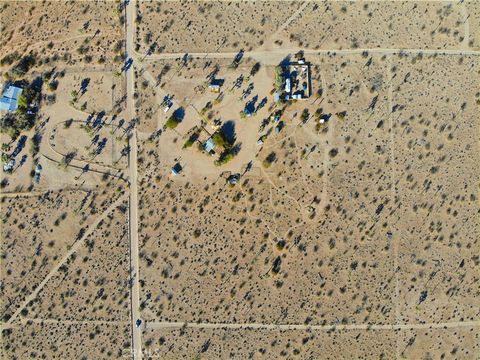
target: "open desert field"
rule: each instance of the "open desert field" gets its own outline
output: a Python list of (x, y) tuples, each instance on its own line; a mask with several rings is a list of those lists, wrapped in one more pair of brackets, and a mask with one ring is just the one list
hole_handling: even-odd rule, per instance
[(0, 1), (2, 96), (0, 100), (1, 167), (0, 172), (0, 294), (2, 359), (386, 359), (478, 359), (480, 355), (480, 140), (480, 3), (476, 1), (332, 1), (215, 0), (99, 1)]
[(230, 3), (223, 1), (198, 1), (194, 2), (182, 1), (159, 1), (157, 2), (138, 2), (137, 9), (137, 23), (136, 52), (145, 53), (150, 49), (158, 53), (182, 52), (233, 51), (252, 49), (262, 45), (286, 23), (291, 15), (299, 11), (302, 4), (296, 1), (279, 2), (275, 1), (235, 1)]
[(283, 330), (271, 329), (267, 330), (255, 329), (200, 329), (188, 328), (184, 329), (162, 329), (148, 330), (145, 335), (145, 353), (162, 359), (223, 358), (255, 359), (274, 358), (297, 359), (339, 359), (338, 354), (344, 354), (353, 350), (359, 359), (389, 359), (395, 357), (395, 335), (393, 331), (376, 331), (340, 330), (316, 332), (309, 330)]
[(155, 53), (189, 53), (248, 51), (255, 49), (271, 50), (288, 46), (307, 49), (406, 48), (451, 49), (461, 46), (465, 41), (467, 32), (473, 35), (473, 47), (476, 43), (476, 31), (470, 31), (469, 20), (475, 25), (478, 20), (478, 7), (470, 2), (459, 4), (441, 1), (243, 1), (206, 1), (186, 2), (169, 0), (160, 2), (138, 2), (136, 50), (142, 54), (149, 51)]
[(479, 350), (478, 343), (479, 333), (473, 328), (440, 330), (436, 329), (402, 330), (397, 335), (395, 330), (353, 330), (335, 329), (321, 332), (310, 329), (301, 330), (259, 329), (216, 329), (178, 328), (176, 329), (156, 329), (148, 330), (145, 335), (145, 353), (152, 358), (158, 357), (163, 359), (216, 358), (262, 359), (266, 358), (307, 359), (345, 359), (354, 358), (346, 354), (356, 353), (356, 359), (394, 359), (398, 350), (401, 359), (447, 358), (457, 358), (468, 359), (475, 358)]
[(12, 329), (4, 330), (2, 336), (4, 343), (4, 357), (13, 359), (44, 358), (75, 359), (91, 359), (96, 358), (109, 359), (117, 359), (129, 353), (130, 341), (130, 326), (105, 323), (61, 323), (55, 322), (39, 323), (32, 321), (28, 321)]
[[(472, 322), (478, 318), (478, 258), (467, 255), (472, 247), (478, 248), (478, 173), (473, 163), (477, 158), (469, 151), (478, 151), (478, 122), (472, 112), (478, 108), (477, 76), (480, 70), (473, 57), (399, 56), (362, 55), (312, 57), (312, 92), (322, 89), (322, 97), (306, 102), (288, 105), (282, 116), (287, 122), (282, 131), (269, 137), (261, 147), (242, 148), (238, 156), (253, 161), (253, 173), (244, 173), (240, 184), (232, 187), (197, 165), (197, 149), (177, 146), (182, 134), (194, 124), (187, 114), (174, 133), (167, 129), (156, 142), (146, 141), (139, 151), (140, 173), (145, 172), (139, 183), (140, 237), (141, 310), (153, 330), (146, 343), (156, 344), (162, 324), (177, 322), (216, 324), (219, 331), (229, 324), (271, 324), (302, 325), (306, 327), (366, 324)], [(206, 64), (201, 59), (193, 61), (181, 70), (180, 80), (174, 74), (158, 91), (177, 94), (183, 80), (188, 82), (185, 99), (178, 99), (180, 105), (196, 107), (205, 101), (203, 94), (190, 90), (201, 85), (202, 77), (186, 75), (199, 72)], [(393, 350), (384, 345), (384, 357), (423, 357), (429, 354), (402, 337), (403, 333), (393, 334)], [(438, 346), (430, 354), (455, 353), (455, 332), (439, 330), (421, 333), (422, 342), (435, 342)], [(158, 351), (167, 358), (202, 356), (203, 341), (189, 347), (164, 346)], [(470, 358), (477, 350), (478, 330), (474, 327), (457, 338), (465, 337), (462, 358)], [(233, 104), (214, 106), (214, 118), (229, 119), (234, 115)], [(320, 107), (322, 113), (347, 113), (321, 125), (314, 117)], [(168, 170), (179, 158), (187, 175), (172, 178)], [(259, 127), (263, 118), (259, 113), (250, 118), (236, 120), (236, 129), (254, 120)], [(229, 341), (222, 338), (219, 353), (205, 351), (205, 355), (221, 358), (232, 351), (222, 348)], [(298, 119), (305, 108), (312, 117), (305, 125)], [(266, 66), (265, 78), (273, 82), (273, 67)], [(242, 172), (241, 164), (234, 166), (235, 159), (225, 168)], [(273, 153), (275, 160), (267, 168), (263, 161)], [(207, 74), (219, 64), (213, 62), (203, 71)], [(232, 95), (232, 103), (240, 100), (228, 92), (221, 104)], [(159, 119), (145, 119), (154, 125)], [(248, 69), (235, 69), (246, 75)], [(448, 76), (448, 91), (444, 80)]]
[(0, 47), (4, 61), (9, 62), (9, 58), (16, 59), (24, 54), (31, 53), (37, 54), (40, 62), (47, 64), (59, 61), (63, 64), (73, 65), (86, 64), (98, 64), (106, 66), (122, 62), (123, 52), (122, 48), (124, 39), (123, 30), (124, 17), (121, 2), (108, 0), (94, 1), (70, 1), (66, 2), (52, 1), (31, 1), (0, 1), (0, 15), (2, 19), (1, 28), (2, 36)]

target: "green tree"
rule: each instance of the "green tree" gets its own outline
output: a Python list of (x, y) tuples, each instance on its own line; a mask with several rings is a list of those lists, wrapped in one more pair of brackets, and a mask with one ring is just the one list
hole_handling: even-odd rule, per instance
[(275, 89), (279, 92), (283, 91), (283, 69), (281, 66), (277, 66), (276, 68), (275, 66)]
[(171, 116), (170, 116), (166, 122), (165, 126), (170, 129), (173, 129), (177, 127), (180, 121), (173, 115)]

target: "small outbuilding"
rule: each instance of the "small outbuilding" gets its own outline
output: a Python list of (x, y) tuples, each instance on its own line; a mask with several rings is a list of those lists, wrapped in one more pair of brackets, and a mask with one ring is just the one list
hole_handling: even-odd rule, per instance
[(172, 167), (171, 172), (173, 176), (179, 175), (183, 169), (181, 165), (179, 164), (181, 163), (177, 163)]
[(15, 167), (16, 163), (15, 159), (11, 159), (8, 163), (4, 164), (3, 167), (4, 172), (9, 172), (13, 171), (14, 167)]
[(205, 142), (204, 147), (205, 151), (211, 154), (213, 151), (215, 147), (215, 142), (214, 142), (212, 137), (211, 137)]
[(220, 92), (220, 85), (216, 84), (210, 84), (209, 87), (209, 89), (211, 92), (218, 93)]
[(238, 173), (230, 175), (227, 179), (227, 182), (231, 185), (236, 185), (240, 179), (240, 174)]

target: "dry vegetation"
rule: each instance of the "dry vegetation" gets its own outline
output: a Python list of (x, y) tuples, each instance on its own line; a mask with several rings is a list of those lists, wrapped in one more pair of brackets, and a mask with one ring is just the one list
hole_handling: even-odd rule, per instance
[(365, 2), (355, 2), (333, 1), (331, 2), (313, 2), (309, 4), (299, 17), (295, 18), (290, 25), (282, 33), (283, 38), (300, 47), (315, 49), (319, 48), (334, 49), (379, 48), (398, 48), (443, 49), (458, 48), (464, 39), (465, 31), (465, 16), (462, 12), (461, 6), (448, 2), (431, 1)]
[(3, 58), (18, 57), (31, 53), (37, 55), (38, 60), (37, 65), (55, 63), (59, 61), (63, 64), (71, 65), (86, 64), (99, 64), (106, 66), (122, 61), (124, 35), (122, 30), (123, 16), (121, 9), (120, 1), (68, 1), (59, 6), (59, 1), (37, 1), (33, 2), (21, 1), (0, 1), (0, 8), (2, 40), (0, 46)]
[(299, 7), (301, 3), (294, 1), (283, 2), (269, 1), (236, 1), (232, 2), (220, 1), (198, 1), (194, 2), (184, 1), (159, 1), (157, 2), (139, 2), (137, 17), (137, 51), (144, 53), (154, 44), (153, 50), (158, 53), (165, 52), (187, 52), (251, 50), (261, 45), (273, 35), (279, 28)]
[[(123, 1), (82, 1), (1, 1), (1, 76), (37, 85), (34, 104), (35, 118), (27, 124), (2, 119), (2, 160), (22, 159), (13, 172), (0, 170), (2, 194), (0, 198), (2, 354), (6, 358), (54, 358), (69, 359), (118, 358), (131, 355), (132, 329), (141, 333), (144, 358), (179, 359), (292, 359), (392, 359), (474, 359), (479, 354), (480, 258), (479, 152), (480, 68), (479, 58), (480, 2), (406, 1), (137, 1), (135, 45), (131, 68), (123, 66), (125, 45)], [(279, 63), (301, 58), (298, 49), (305, 49), (311, 72), (311, 97), (301, 100), (273, 99), (284, 90)], [(136, 177), (128, 159), (132, 134), (137, 141), (139, 272), (134, 266), (130, 215), (137, 212), (129, 200), (129, 181)], [(138, 278), (141, 326), (135, 328), (137, 310), (132, 301)], [(133, 99), (137, 116), (134, 120), (123, 110)], [(134, 72), (134, 93), (126, 82), (127, 71)], [(204, 151), (208, 138), (215, 144), (215, 152)], [(221, 83), (219, 92), (209, 91), (210, 83)], [(172, 176), (173, 165), (180, 164), (182, 172)], [(167, 96), (173, 107), (164, 112)]]
[(465, 3), (465, 7), (468, 15), (469, 16), (468, 20), (469, 28), (469, 43), (470, 47), (479, 50), (480, 48), (480, 6), (478, 2), (474, 1), (470, 1)]
[(398, 335), (392, 330), (341, 330), (323, 331), (232, 329), (201, 329), (183, 328), (179, 329), (151, 330), (145, 332), (145, 353), (168, 360), (179, 359), (218, 359), (222, 358), (247, 359), (279, 358), (322, 359), (391, 359), (396, 358), (396, 348), (400, 350), (400, 359), (434, 359), (438, 358), (455, 359), (473, 359), (479, 350), (478, 340), (480, 335), (474, 327), (457, 330), (450, 329), (402, 330)]
[(145, 333), (145, 353), (167, 360), (180, 359), (221, 359), (225, 358), (240, 359), (338, 359), (340, 354), (345, 355), (339, 358), (350, 358), (347, 354), (355, 353), (355, 359), (391, 359), (395, 357), (395, 333), (391, 331), (346, 331), (342, 330), (330, 331), (310, 331), (234, 329), (222, 329), (214, 330), (185, 328), (187, 329), (163, 330), (150, 330)]
[(125, 200), (121, 205), (96, 227), (95, 231), (87, 237), (79, 250), (74, 253), (59, 271), (40, 292), (34, 301), (26, 308), (25, 317), (30, 318), (65, 320), (119, 321), (129, 322), (130, 318), (130, 312), (128, 228), (126, 213), (128, 209), (128, 204)]
[(174, 1), (164, 2), (141, 2), (138, 8), (137, 25), (137, 51), (144, 53), (149, 49), (157, 53), (182, 52), (204, 52), (250, 50), (263, 47), (291, 45), (311, 49), (400, 48), (452, 49), (461, 46), (467, 31), (472, 38), (468, 45), (478, 48), (478, 3), (473, 1), (460, 4), (436, 1), (356, 2), (341, 1), (319, 2), (290, 1), (286, 2), (264, 1), (233, 2), (221, 1), (203, 1), (179, 3)]
[[(393, 60), (392, 65), (397, 76), (392, 83), (393, 89), (393, 103), (397, 110), (392, 114), (395, 130), (395, 170), (397, 177), (395, 189), (399, 209), (393, 216), (399, 243), (400, 290), (402, 321), (424, 321), (428, 322), (473, 320), (477, 316), (480, 292), (474, 284), (478, 282), (479, 268), (478, 250), (480, 235), (480, 207), (478, 197), (480, 172), (477, 165), (479, 149), (478, 135), (480, 125), (475, 114), (478, 113), (480, 94), (476, 85), (480, 70), (479, 64), (476, 57), (443, 57), (432, 59), (417, 59), (413, 64), (411, 58), (407, 57)], [(414, 106), (421, 101), (422, 106)]]
[(12, 197), (2, 197), (2, 294), (2, 318), (5, 322), (18, 308), (26, 296), (32, 292), (73, 244), (80, 239), (87, 228), (102, 211), (107, 208), (116, 200), (117, 196), (114, 191), (104, 191), (90, 192), (65, 190), (58, 192), (49, 192), (39, 195)]
[(34, 358), (59, 359), (119, 359), (125, 354), (130, 354), (129, 349), (131, 345), (131, 329), (129, 324), (124, 325), (108, 324), (93, 324), (85, 323), (81, 324), (43, 323), (28, 322), (12, 329), (4, 330), (2, 335), (4, 346), (3, 355), (9, 359), (30, 359)]

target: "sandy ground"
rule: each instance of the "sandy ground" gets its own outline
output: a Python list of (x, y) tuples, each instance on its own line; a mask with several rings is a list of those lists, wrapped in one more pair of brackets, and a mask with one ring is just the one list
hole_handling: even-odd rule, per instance
[[(179, 8), (174, 0), (165, 2), (141, 2), (138, 13), (141, 20), (138, 26), (137, 49), (141, 54), (146, 53), (149, 47), (155, 42), (154, 51), (167, 53), (212, 52), (222, 51), (249, 50), (259, 47), (268, 48), (290, 44), (303, 48), (343, 49), (348, 48), (414, 48), (447, 49), (455, 48), (462, 44), (466, 34), (476, 37), (475, 32), (468, 29), (467, 14), (471, 14), (470, 22), (474, 23), (478, 18), (478, 5), (473, 1), (463, 3), (432, 1), (410, 2), (349, 2), (345, 1), (323, 2), (313, 2), (292, 1), (286, 2), (264, 1), (236, 2), (232, 5), (222, 1), (202, 1)], [(224, 10), (230, 7), (236, 9), (230, 14)], [(158, 24), (155, 28), (149, 24)]]
[(37, 357), (70, 359), (93, 358), (120, 358), (126, 354), (130, 354), (129, 350), (130, 342), (130, 324), (118, 324), (98, 323), (64, 324), (52, 322), (44, 324), (32, 322), (13, 329), (4, 330), (2, 338), (4, 339), (4, 356), (8, 358), (33, 358)]
[[(479, 124), (477, 115), (480, 103), (478, 49), (479, 6), (477, 2), (282, 2), (266, 1), (246, 2), (204, 1), (181, 4), (176, 1), (131, 2), (126, 35), (117, 1), (64, 3), (0, 2), (3, 38), (0, 46), (4, 52), (37, 50), (37, 64), (24, 77), (30, 81), (50, 70), (59, 83), (56, 91), (45, 79), (39, 117), (16, 161), (27, 154), (26, 161), (11, 174), (1, 173), (1, 251), (2, 345), (4, 358), (142, 358), (156, 358), (169, 359), (372, 358), (421, 359), (425, 358), (474, 359), (479, 352), (479, 219), (478, 182)], [(306, 60), (311, 62), (312, 96), (306, 100), (276, 105), (272, 99), (276, 65), (300, 49), (306, 49)], [(200, 146), (214, 131), (215, 121), (229, 125), (239, 152), (229, 163), (217, 167), (221, 144), (211, 157)], [(240, 115), (250, 101), (256, 106), (265, 98), (265, 105), (248, 118)], [(105, 112), (100, 128), (85, 128), (88, 117)], [(122, 68), (123, 40), (134, 64), (125, 72)], [(176, 110), (182, 117), (176, 129), (166, 129), (167, 120)], [(211, 78), (224, 80), (219, 94), (208, 91)], [(192, 132), (201, 128), (199, 140), (190, 147), (184, 147)], [(95, 157), (90, 151), (101, 138), (108, 145)], [(39, 162), (42, 166), (40, 181), (34, 183), (31, 172)], [(32, 151), (31, 140), (37, 133), (42, 139), (38, 152)], [(166, 114), (162, 102), (166, 95), (172, 96), (173, 107)], [(239, 49), (247, 51), (237, 67), (231, 65)], [(225, 180), (234, 172), (242, 175), (234, 187)], [(177, 161), (184, 169), (175, 177), (170, 171)], [(16, 63), (1, 66), (3, 77)], [(269, 117), (280, 109), (280, 124)], [(20, 139), (15, 140), (6, 151), (13, 151)], [(321, 124), (320, 114), (329, 119)], [(1, 142), (10, 142), (4, 133)]]
[(2, 289), (3, 319), (8, 320), (12, 314), (16, 311), (23, 300), (39, 283), (56, 263), (62, 254), (70, 248), (103, 209), (107, 208), (118, 197), (113, 190), (107, 191), (91, 192), (68, 190), (57, 192), (2, 198), (2, 218), (5, 223), (2, 227), (2, 252), (4, 256), (2, 263), (2, 281), (4, 285)]
[[(32, 51), (40, 54), (44, 63), (54, 59), (61, 59), (65, 63), (73, 65), (86, 64), (97, 64), (101, 58), (100, 64), (109, 65), (120, 63), (114, 57), (121, 54), (121, 45), (119, 50), (116, 44), (124, 39), (117, 2), (103, 1), (88, 1), (72, 2), (59, 5), (59, 1), (49, 1), (32, 3), (23, 1), (4, 1), (0, 3), (2, 22), (2, 31), (4, 35), (0, 44), (3, 56), (14, 52), (25, 53)], [(78, 49), (82, 48), (88, 48), (87, 52)]]
[(219, 358), (227, 357), (236, 359), (293, 358), (312, 359), (346, 359), (341, 354), (348, 354), (353, 350), (359, 359), (377, 358), (384, 359), (393, 358), (395, 353), (395, 334), (391, 332), (373, 332), (343, 331), (323, 332), (297, 331), (227, 330), (206, 330), (186, 329), (184, 330), (150, 330), (145, 333), (145, 343), (146, 351), (165, 359), (187, 359), (196, 357), (200, 359)]
[(128, 202), (124, 201), (105, 221), (101, 223), (93, 233), (86, 238), (82, 245), (70, 258), (65, 265), (40, 292), (34, 301), (26, 308), (25, 318), (82, 321), (121, 321), (128, 322), (130, 318), (129, 285), (128, 234), (126, 213), (128, 209)]
[[(158, 144), (146, 142), (140, 148), (141, 169), (140, 192), (141, 274), (144, 285), (141, 299), (142, 313), (147, 322), (182, 321), (208, 323), (356, 324), (427, 323), (476, 320), (477, 294), (473, 287), (478, 262), (467, 254), (473, 246), (479, 227), (474, 215), (478, 208), (474, 187), (479, 175), (468, 159), (475, 161), (474, 151), (478, 151), (478, 125), (473, 112), (476, 106), (475, 74), (479, 73), (474, 57), (398, 56), (365, 55), (312, 57), (313, 94), (322, 87), (323, 97), (291, 105), (283, 116), (287, 123), (282, 132), (268, 138), (264, 146), (242, 149), (244, 159), (253, 159), (259, 171), (243, 177), (241, 185), (230, 189), (221, 177), (216, 179), (199, 168), (197, 176), (170, 177), (169, 168), (177, 157), (188, 167), (198, 161), (194, 149), (172, 151), (176, 146), (175, 135), (162, 135)], [(460, 351), (451, 342), (457, 333), (444, 334), (439, 330), (417, 335), (423, 342), (434, 341), (437, 345), (432, 354)], [(326, 126), (319, 128), (314, 117), (305, 125), (300, 125), (299, 114), (306, 107), (312, 115), (320, 107), (324, 113), (348, 112), (344, 119), (334, 115)], [(410, 345), (402, 333), (393, 342), (396, 356), (427, 356), (423, 348)], [(462, 332), (467, 344), (461, 357), (468, 358), (474, 351), (476, 330)], [(217, 117), (230, 118), (235, 112), (232, 105), (218, 109)], [(174, 76), (163, 85), (162, 90), (173, 94), (178, 83)], [(266, 170), (260, 163), (273, 151), (278, 159)], [(190, 356), (197, 348), (184, 345), (177, 356)], [(258, 115), (246, 120), (259, 122), (263, 116)], [(449, 79), (447, 91), (443, 80), (447, 75)], [(445, 342), (433, 340), (437, 333)], [(203, 68), (194, 61), (190, 68)], [(357, 352), (352, 347), (346, 358)], [(185, 130), (179, 125), (178, 136)], [(425, 291), (426, 299), (418, 302)], [(430, 235), (436, 229), (438, 236)]]
[[(145, 53), (153, 42), (157, 43), (155, 51), (162, 52), (201, 52), (208, 49), (209, 51), (251, 49), (263, 44), (300, 6), (299, 2), (290, 2), (261, 1), (235, 2), (231, 4), (221, 1), (202, 1), (195, 3), (184, 3), (180, 8), (177, 1), (168, 1), (164, 2), (140, 2), (138, 8), (138, 14), (141, 18), (138, 28), (136, 46), (138, 52)], [(157, 26), (151, 26), (154, 22)]]

